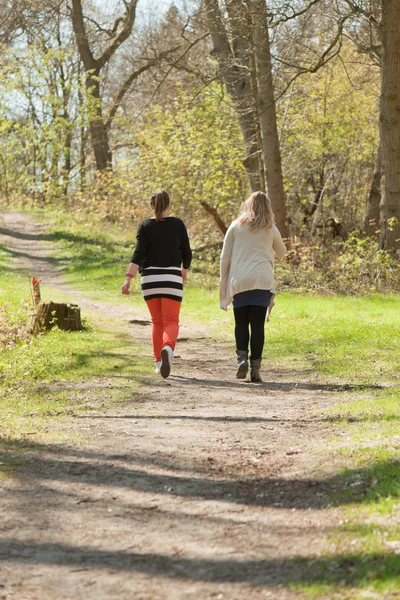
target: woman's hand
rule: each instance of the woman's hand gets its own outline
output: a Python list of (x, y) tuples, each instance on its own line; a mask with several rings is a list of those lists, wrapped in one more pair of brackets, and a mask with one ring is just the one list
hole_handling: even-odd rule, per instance
[(131, 294), (130, 293), (130, 286), (131, 280), (128, 278), (127, 278), (124, 283), (121, 289), (121, 293), (127, 295)]
[(189, 269), (182, 269), (184, 268), (181, 269), (183, 282), (185, 282), (187, 278), (188, 270)]

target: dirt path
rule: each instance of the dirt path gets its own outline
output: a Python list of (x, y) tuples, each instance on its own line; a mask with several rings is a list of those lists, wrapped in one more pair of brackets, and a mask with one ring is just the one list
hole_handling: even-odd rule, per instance
[[(26, 461), (18, 467), (14, 477), (2, 483), (0, 498), (0, 599), (65, 599), (100, 600), (113, 599), (174, 600), (298, 598), (288, 585), (302, 575), (301, 557), (317, 557), (331, 527), (337, 524), (339, 512), (329, 507), (329, 495), (336, 484), (318, 475), (320, 466), (312, 447), (321, 444), (329, 428), (323, 419), (316, 418), (321, 408), (338, 396), (332, 387), (308, 381), (298, 381), (293, 373), (263, 370), (267, 382), (258, 386), (234, 381), (234, 361), (223, 344), (208, 339), (203, 326), (182, 327), (177, 359), (170, 379), (166, 382), (156, 376), (143, 395), (122, 408), (86, 414), (60, 422), (60, 428), (71, 428), (85, 437), (85, 442), (49, 444), (26, 454)], [(4, 224), (0, 241), (13, 252), (17, 266), (38, 273), (46, 284), (56, 285), (86, 308), (102, 314), (105, 308), (66, 286), (48, 255), (50, 250), (44, 230), (26, 214), (10, 211), (0, 213)], [(148, 319), (143, 306), (124, 306), (106, 306), (125, 335), (128, 319)], [(150, 335), (147, 328), (138, 324), (128, 330), (139, 340)]]

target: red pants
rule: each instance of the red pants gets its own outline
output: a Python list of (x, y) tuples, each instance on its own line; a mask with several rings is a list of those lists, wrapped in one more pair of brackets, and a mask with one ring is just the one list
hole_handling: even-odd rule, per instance
[(156, 362), (161, 361), (161, 351), (164, 346), (170, 346), (174, 351), (179, 331), (179, 318), (181, 302), (167, 298), (154, 298), (146, 301), (152, 320), (152, 340), (154, 356)]

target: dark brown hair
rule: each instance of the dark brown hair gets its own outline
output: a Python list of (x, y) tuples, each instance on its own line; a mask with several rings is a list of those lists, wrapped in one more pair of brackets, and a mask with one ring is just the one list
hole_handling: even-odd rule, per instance
[(170, 198), (168, 194), (165, 190), (160, 189), (153, 193), (151, 197), (150, 204), (155, 213), (155, 217), (157, 221), (162, 221), (161, 216), (164, 211), (169, 207), (170, 203)]

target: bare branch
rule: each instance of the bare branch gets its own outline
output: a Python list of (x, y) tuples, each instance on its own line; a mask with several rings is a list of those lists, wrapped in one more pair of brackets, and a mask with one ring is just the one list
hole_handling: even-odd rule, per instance
[(174, 52), (180, 48), (180, 46), (178, 46), (163, 52), (159, 56), (152, 59), (144, 65), (131, 73), (122, 86), (112, 107), (107, 120), (106, 124), (106, 128), (109, 129), (115, 116), (117, 111), (121, 104), (124, 97), (129, 90), (132, 84), (140, 75), (148, 70), (153, 66), (163, 60), (169, 54)]
[(98, 31), (102, 32), (107, 34), (109, 38), (113, 38), (115, 35), (114, 27), (112, 30), (108, 29), (106, 29), (99, 24), (96, 20), (90, 17), (86, 16), (85, 15), (84, 19), (89, 22), (93, 24), (94, 24)]
[[(331, 60), (339, 54), (343, 43), (343, 30), (345, 22), (352, 16), (348, 14), (342, 17), (338, 23), (338, 29), (334, 38), (327, 48), (322, 54), (317, 62), (313, 66), (307, 67), (300, 67), (292, 65), (276, 57), (274, 57), (277, 61), (287, 66), (295, 67), (298, 71), (285, 87), (285, 89), (279, 94), (277, 99), (281, 98), (286, 92), (297, 78), (303, 74), (308, 73), (314, 73), (327, 64)], [(337, 46), (336, 50), (333, 53), (331, 52)]]
[[(191, 74), (191, 71), (183, 66), (179, 66), (179, 63), (182, 59), (187, 53), (195, 44), (209, 36), (209, 34), (207, 33), (201, 37), (194, 40), (181, 56), (171, 65), (167, 72), (162, 78), (162, 79), (158, 84), (150, 99), (146, 104), (144, 108), (138, 113), (141, 114), (151, 104), (161, 87), (171, 72), (173, 68), (175, 68), (187, 71)], [(206, 83), (204, 87), (210, 84)], [(214, 79), (210, 80), (213, 81)]]
[(352, 0), (344, 0), (345, 2), (351, 10), (353, 14), (358, 14), (363, 16), (371, 23), (378, 26), (380, 25), (380, 23), (375, 17), (372, 13), (372, 11), (365, 10), (363, 7), (358, 4), (357, 4)]
[(217, 209), (207, 203), (207, 202), (203, 200), (201, 201), (200, 202), (201, 206), (213, 217), (219, 229), (222, 233), (224, 235), (225, 235), (228, 228), (222, 219), (217, 210)]
[(322, 0), (311, 0), (307, 6), (303, 9), (299, 11), (296, 11), (290, 6), (292, 13), (291, 15), (286, 15), (276, 21), (273, 20), (274, 16), (272, 16), (269, 26), (272, 28), (276, 27), (281, 24), (289, 21), (303, 15), (304, 14), (313, 6)]
[[(123, 26), (120, 32), (115, 39), (104, 52), (96, 61), (98, 68), (101, 69), (106, 65), (117, 50), (128, 38), (131, 34), (136, 17), (137, 0), (131, 0), (130, 4), (125, 0), (126, 13), (122, 20)], [(119, 27), (118, 18), (114, 25), (115, 32)]]

